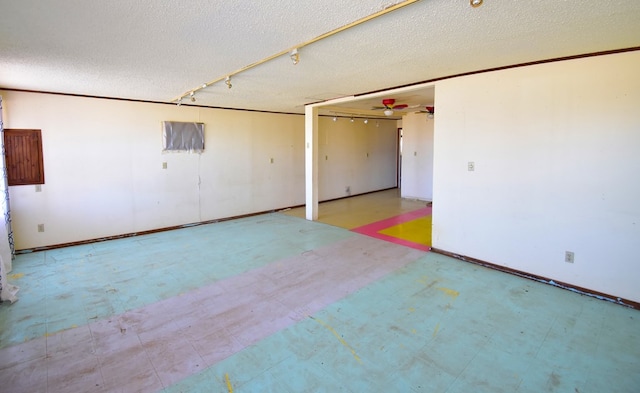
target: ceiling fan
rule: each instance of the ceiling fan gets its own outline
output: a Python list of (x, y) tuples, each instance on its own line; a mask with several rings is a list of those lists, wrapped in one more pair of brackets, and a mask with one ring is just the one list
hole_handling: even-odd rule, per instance
[(377, 110), (384, 109), (383, 114), (384, 112), (385, 116), (389, 116), (393, 115), (395, 109), (396, 110), (406, 109), (409, 106), (406, 104), (395, 104), (395, 99), (383, 99), (382, 102), (383, 106), (379, 107), (381, 106), (372, 107), (372, 110)]
[(430, 119), (434, 118), (435, 108), (434, 106), (426, 106), (424, 110), (421, 110), (414, 113), (426, 113), (428, 118)]
[(436, 107), (434, 106), (425, 106), (424, 109), (422, 109), (416, 112), (412, 112), (415, 113), (425, 113), (427, 114), (427, 118), (432, 119), (433, 119), (433, 114), (436, 113)]

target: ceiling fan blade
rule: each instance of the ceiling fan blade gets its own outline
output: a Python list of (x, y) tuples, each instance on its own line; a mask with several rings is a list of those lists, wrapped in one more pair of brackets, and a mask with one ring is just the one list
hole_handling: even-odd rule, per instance
[(400, 105), (396, 105), (391, 108), (394, 110), (399, 110), (407, 108), (409, 106), (406, 104), (398, 104)]

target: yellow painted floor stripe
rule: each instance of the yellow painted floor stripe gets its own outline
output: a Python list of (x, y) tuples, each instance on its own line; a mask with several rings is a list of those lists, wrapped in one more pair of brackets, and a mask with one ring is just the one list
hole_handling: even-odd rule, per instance
[(229, 393), (233, 393), (233, 389), (228, 373), (225, 374), (225, 379), (227, 387)]
[(427, 246), (431, 246), (431, 238), (432, 216), (423, 217), (390, 227), (378, 232), (385, 235), (386, 235), (420, 244)]
[(353, 356), (358, 362), (358, 363), (362, 364), (362, 362), (360, 358), (356, 353), (354, 349), (329, 325), (320, 319), (319, 318), (309, 317), (314, 320), (327, 329), (339, 340), (341, 344), (347, 348), (351, 352)]
[(455, 290), (443, 287), (438, 287), (440, 288), (436, 288), (439, 290), (446, 294), (446, 295), (451, 297), (455, 299), (458, 295), (459, 297), (459, 292)]

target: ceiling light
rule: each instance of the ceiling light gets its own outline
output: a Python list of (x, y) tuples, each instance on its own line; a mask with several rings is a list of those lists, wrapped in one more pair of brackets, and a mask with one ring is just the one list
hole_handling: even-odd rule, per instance
[(363, 123), (364, 121), (364, 124), (368, 124), (369, 119), (368, 121), (368, 119), (364, 119)]
[(354, 118), (352, 116), (350, 119), (351, 124), (352, 123), (354, 122)]
[(297, 65), (299, 62), (299, 54), (297, 48), (295, 49), (293, 49), (290, 54), (290, 57), (294, 65)]
[(376, 127), (379, 127), (380, 125), (379, 121), (376, 121)]
[(336, 116), (335, 116), (331, 119), (335, 122), (338, 120)]
[(205, 82), (202, 86), (202, 88), (206, 88), (207, 86), (207, 85)]
[(230, 90), (232, 87), (231, 81), (231, 77), (229, 76), (227, 76), (225, 80), (225, 83)]
[(386, 115), (384, 116), (389, 116), (393, 115), (394, 111), (388, 108), (386, 109), (385, 109), (383, 113)]
[(483, 3), (483, 0), (470, 0), (470, 5), (474, 8), (480, 7)]
[(195, 92), (193, 90), (190, 94), (190, 98), (191, 102), (195, 102), (196, 100), (195, 96)]
[(430, 113), (426, 116), (430, 119), (433, 119), (434, 118), (434, 114), (432, 113)]

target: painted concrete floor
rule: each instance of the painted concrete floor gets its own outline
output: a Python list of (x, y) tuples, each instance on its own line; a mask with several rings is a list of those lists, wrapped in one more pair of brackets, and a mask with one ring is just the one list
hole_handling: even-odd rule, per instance
[[(403, 214), (413, 212), (424, 207), (428, 204), (423, 201), (400, 198), (400, 190), (397, 188), (336, 200), (320, 203), (318, 211), (318, 221), (327, 224), (351, 230), (376, 222), (395, 217)], [(299, 207), (282, 212), (285, 214), (301, 218), (305, 218), (305, 207)]]
[[(425, 251), (431, 250), (431, 204), (424, 201), (400, 198), (400, 189), (396, 188), (367, 194), (320, 203), (318, 213), (318, 221), (327, 224), (351, 230), (358, 233)], [(305, 207), (292, 208), (281, 212), (287, 215), (301, 218), (305, 218)]]
[(322, 223), (308, 221), (278, 213), (142, 236), (22, 255), (15, 260), (11, 280), (21, 287), (19, 302), (0, 305), (0, 392), (528, 392), (640, 392), (640, 313), (610, 303)]

